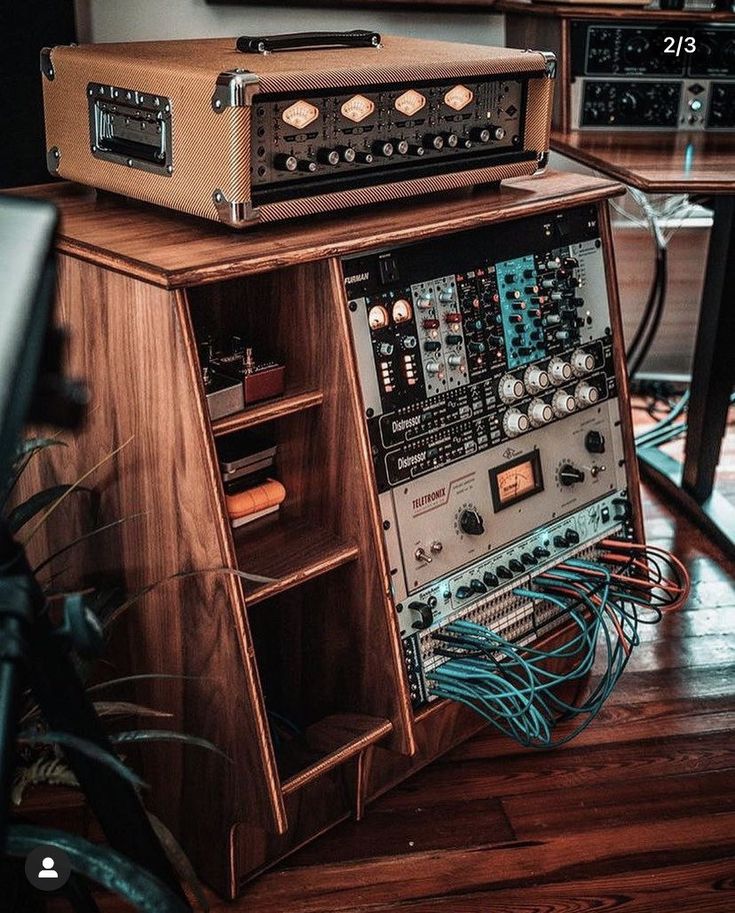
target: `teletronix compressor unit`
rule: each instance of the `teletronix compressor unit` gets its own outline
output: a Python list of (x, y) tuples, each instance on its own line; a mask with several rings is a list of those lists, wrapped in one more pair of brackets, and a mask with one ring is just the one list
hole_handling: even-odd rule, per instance
[(89, 45), (46, 49), (41, 55), (49, 169), (59, 176), (238, 227), (297, 216), (531, 174), (546, 164), (555, 63), (551, 54), (348, 32), (275, 37)]

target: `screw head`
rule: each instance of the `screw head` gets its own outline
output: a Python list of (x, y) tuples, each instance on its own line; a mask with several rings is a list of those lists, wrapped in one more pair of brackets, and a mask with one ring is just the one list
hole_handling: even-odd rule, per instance
[(217, 191), (214, 195), (214, 199), (216, 203), (221, 203), (223, 200), (223, 195), (221, 192)]
[(173, 170), (173, 165), (168, 165), (167, 168), (167, 172), (170, 174), (172, 174), (174, 169)]
[(217, 109), (221, 109), (222, 105), (222, 101), (219, 99), (215, 99), (214, 103), (214, 107)]

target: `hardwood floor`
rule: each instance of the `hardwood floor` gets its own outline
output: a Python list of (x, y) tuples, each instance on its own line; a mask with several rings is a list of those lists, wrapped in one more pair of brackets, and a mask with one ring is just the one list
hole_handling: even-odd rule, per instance
[[(522, 750), (488, 729), (369, 806), (362, 822), (341, 825), (256, 881), (234, 907), (250, 913), (333, 913), (366, 909), (373, 913), (559, 913), (620, 910), (629, 913), (732, 913), (735, 901), (735, 568), (687, 520), (674, 516), (649, 488), (644, 491), (648, 541), (671, 549), (686, 562), (695, 582), (688, 607), (643, 632), (643, 641), (602, 714), (577, 740), (557, 751), (540, 754)], [(735, 490), (735, 436), (730, 436), (720, 477), (724, 487)]]

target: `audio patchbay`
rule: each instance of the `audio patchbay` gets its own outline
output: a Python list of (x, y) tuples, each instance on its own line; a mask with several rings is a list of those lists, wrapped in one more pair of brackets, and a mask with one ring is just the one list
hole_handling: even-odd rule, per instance
[(555, 67), (552, 54), (349, 32), (274, 37), (93, 45), (46, 49), (41, 56), (49, 169), (59, 176), (240, 227), (280, 219), (531, 174), (546, 165)]

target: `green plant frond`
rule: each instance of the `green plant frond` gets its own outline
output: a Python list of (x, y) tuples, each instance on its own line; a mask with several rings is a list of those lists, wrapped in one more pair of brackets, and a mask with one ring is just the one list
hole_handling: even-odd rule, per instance
[(211, 742), (202, 738), (175, 731), (155, 730), (133, 730), (109, 734), (110, 741), (116, 745), (157, 741), (170, 741), (184, 743), (188, 745), (203, 748), (213, 752), (231, 763), (231, 759)]
[(95, 701), (94, 706), (98, 716), (102, 717), (137, 716), (155, 718), (173, 718), (173, 713), (165, 711), (161, 711), (131, 702), (119, 701)]
[(64, 851), (69, 857), (72, 871), (89, 879), (108, 891), (116, 894), (141, 913), (191, 913), (190, 907), (154, 876), (144, 869), (131, 862), (127, 857), (107, 846), (92, 843), (81, 837), (59, 830), (14, 823), (9, 828), (6, 846), (7, 853), (13, 857), (24, 858), (39, 845), (47, 845)]
[(141, 512), (111, 522), (98, 527), (80, 536), (74, 540), (47, 557), (33, 570), (36, 575), (51, 562), (72, 548), (81, 543), (98, 535), (103, 532), (146, 515), (147, 512)]
[[(123, 701), (95, 701), (94, 706), (98, 716), (102, 718), (136, 716), (155, 718), (172, 718), (173, 714), (166, 711), (161, 711), (131, 702)], [(25, 727), (41, 719), (41, 709), (36, 705), (21, 717), (20, 725)]]
[(204, 889), (187, 855), (167, 826), (155, 815), (151, 811), (146, 811), (147, 815), (159, 841), (163, 848), (172, 866), (181, 880), (190, 887), (201, 909), (206, 913), (210, 910)]
[(177, 572), (145, 586), (134, 593), (106, 619), (105, 626), (112, 625), (126, 611), (138, 601), (159, 587), (167, 583), (215, 573), (237, 577), (251, 582), (266, 583), (275, 583), (275, 578), (251, 574), (232, 568), (222, 566), (188, 571)]
[(20, 806), (26, 790), (34, 785), (57, 785), (71, 787), (78, 787), (78, 781), (65, 762), (57, 758), (42, 757), (37, 759), (27, 767), (22, 767), (17, 770), (12, 784), (11, 801), (16, 806)]
[(135, 786), (142, 787), (146, 785), (139, 777), (114, 755), (85, 739), (63, 732), (50, 731), (42, 733), (25, 731), (20, 733), (17, 740), (19, 745), (44, 745), (76, 751), (99, 763), (104, 765)]
[(4, 507), (9, 497), (34, 455), (42, 450), (52, 446), (69, 446), (57, 437), (63, 432), (59, 431), (56, 436), (48, 438), (30, 438), (21, 442), (18, 446), (11, 471), (0, 492), (0, 508)]
[(85, 480), (127, 446), (133, 439), (133, 435), (122, 444), (106, 455), (73, 483), (69, 487), (69, 489), (56, 500), (41, 516), (21, 544), (25, 547), (41, 528), (46, 521), (69, 495), (73, 491), (82, 485)]
[(130, 675), (116, 678), (95, 684), (87, 689), (88, 694), (96, 693), (109, 687), (132, 682), (155, 679), (160, 680), (206, 680), (200, 676), (191, 676), (179, 674), (159, 673), (144, 673), (142, 674)]
[(74, 489), (69, 485), (57, 485), (42, 490), (36, 493), (10, 511), (6, 521), (11, 532), (16, 533), (35, 516), (54, 502), (59, 500), (73, 490), (79, 493), (91, 493), (91, 489), (81, 486)]

